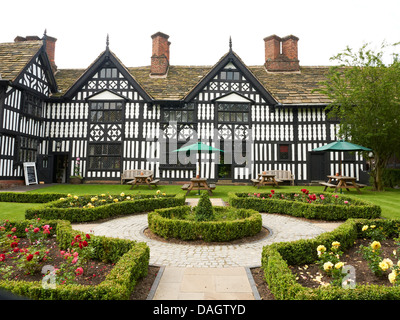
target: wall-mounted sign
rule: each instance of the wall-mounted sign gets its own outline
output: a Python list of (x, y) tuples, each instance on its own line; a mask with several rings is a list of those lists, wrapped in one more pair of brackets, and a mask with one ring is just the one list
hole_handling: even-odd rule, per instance
[(25, 184), (27, 185), (34, 184), (38, 184), (36, 167), (35, 162), (25, 162), (23, 163), (25, 178)]

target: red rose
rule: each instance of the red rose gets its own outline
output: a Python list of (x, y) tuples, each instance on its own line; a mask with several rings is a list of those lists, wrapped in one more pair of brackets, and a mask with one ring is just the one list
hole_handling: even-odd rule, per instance
[(29, 254), (26, 259), (28, 260), (26, 261), (31, 261), (33, 259), (33, 255), (31, 254)]
[(0, 254), (0, 262), (5, 260), (5, 254)]
[(85, 248), (86, 247), (88, 246), (88, 242), (86, 240), (82, 242), (82, 244)]
[(86, 234), (86, 238), (89, 239), (91, 238), (89, 234)]
[(33, 232), (35, 233), (39, 232), (40, 229), (38, 228), (34, 228)]

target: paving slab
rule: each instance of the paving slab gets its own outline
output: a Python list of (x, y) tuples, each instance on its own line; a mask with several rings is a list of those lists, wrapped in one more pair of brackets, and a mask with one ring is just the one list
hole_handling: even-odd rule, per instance
[(244, 267), (228, 268), (195, 268), (173, 267), (165, 267), (164, 271), (153, 298), (153, 300), (255, 300), (253, 290), (249, 282), (246, 271)]

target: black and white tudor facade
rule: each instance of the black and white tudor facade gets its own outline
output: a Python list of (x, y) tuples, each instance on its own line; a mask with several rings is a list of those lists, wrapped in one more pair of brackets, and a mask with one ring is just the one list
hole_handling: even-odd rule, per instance
[[(211, 180), (218, 181), (248, 182), (262, 171), (275, 169), (289, 170), (295, 175), (295, 183), (306, 183), (316, 180), (325, 180), (327, 175), (338, 171), (339, 155), (335, 153), (312, 153), (312, 149), (337, 139), (337, 121), (328, 119), (325, 109), (329, 101), (323, 96), (313, 91), (325, 77), (328, 67), (301, 67), (297, 55), (297, 38), (293, 36), (282, 38), (275, 36), (265, 38), (265, 62), (258, 66), (247, 66), (230, 47), (228, 52), (213, 66), (170, 66), (168, 36), (160, 32), (153, 35), (151, 66), (127, 68), (108, 47), (87, 69), (57, 69), (54, 61), (55, 39), (46, 35), (41, 39), (37, 37), (18, 37), (11, 43), (0, 44), (0, 183), (4, 185), (24, 183), (23, 162), (36, 162), (39, 182), (68, 182), (78, 157), (81, 165), (80, 172), (86, 182), (120, 182), (121, 172), (128, 169), (142, 169), (153, 170), (156, 177), (165, 182), (186, 181), (196, 175), (196, 154), (188, 155), (170, 151), (199, 140), (225, 151), (221, 154), (201, 153), (201, 174)], [(344, 173), (365, 181), (365, 164), (359, 155), (345, 155)]]

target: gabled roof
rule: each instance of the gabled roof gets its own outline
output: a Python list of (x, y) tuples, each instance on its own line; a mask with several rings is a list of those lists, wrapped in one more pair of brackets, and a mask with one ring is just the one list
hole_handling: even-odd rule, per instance
[[(313, 90), (319, 87), (321, 82), (325, 80), (329, 67), (300, 67), (300, 72), (267, 72), (263, 65), (257, 66), (246, 66), (241, 60), (235, 52), (231, 51), (226, 54), (213, 66), (169, 66), (167, 77), (150, 77), (150, 66), (136, 67), (131, 67), (125, 68), (113, 53), (112, 58), (119, 62), (129, 75), (148, 96), (150, 100), (161, 101), (185, 101), (190, 99), (196, 95), (219, 71), (228, 61), (232, 61), (245, 75), (260, 92), (263, 93), (265, 98), (270, 97), (268, 101), (273, 104), (278, 103), (284, 105), (304, 105), (327, 104), (331, 102), (327, 97)], [(87, 69), (59, 69), (56, 74), (57, 83), (61, 91), (61, 95), (71, 90), (71, 87), (75, 86), (78, 81), (83, 78), (104, 53)]]
[(29, 65), (37, 56), (41, 55), (44, 66), (47, 71), (46, 73), (49, 84), (52, 91), (56, 93), (57, 87), (53, 72), (52, 72), (49, 60), (42, 40), (33, 40), (29, 41), (25, 41), (10, 43), (0, 43), (0, 75), (2, 80), (7, 80), (14, 83), (22, 74)]
[(39, 51), (43, 45), (43, 41), (37, 40), (39, 41), (27, 41), (12, 43), (0, 43), (0, 74), (3, 80), (8, 80), (12, 82), (16, 79), (29, 63), (32, 59)]
[(71, 69), (65, 71), (61, 70), (56, 73), (56, 81), (60, 83), (65, 86), (63, 87), (60, 86), (60, 94), (66, 98), (70, 98), (98, 71), (99, 67), (103, 65), (107, 60), (113, 63), (123, 75), (145, 100), (151, 101), (151, 99), (147, 93), (143, 88), (122, 63), (116, 56), (113, 52), (108, 49), (108, 46), (107, 49), (101, 53), (97, 59), (85, 70)]

